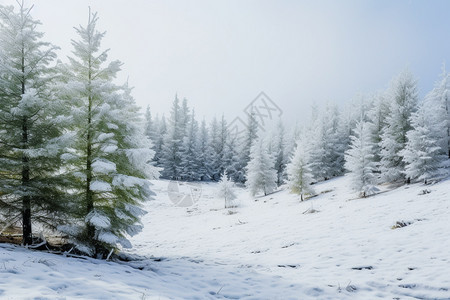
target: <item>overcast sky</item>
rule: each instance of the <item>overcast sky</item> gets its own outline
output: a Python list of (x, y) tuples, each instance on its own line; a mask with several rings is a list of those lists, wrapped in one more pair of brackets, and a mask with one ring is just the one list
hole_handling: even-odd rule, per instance
[[(135, 88), (134, 95), (139, 106), (150, 106), (153, 112), (168, 113), (175, 94), (186, 98), (200, 116), (224, 115), (230, 120), (239, 114), (263, 90), (284, 112), (284, 118), (291, 121), (309, 114), (311, 103), (323, 104), (327, 102), (345, 103), (360, 93), (371, 93), (384, 89), (395, 75), (407, 66), (417, 76), (421, 97), (430, 90), (441, 71), (442, 63), (450, 60), (450, 1), (375, 0), (371, 1), (279, 1), (244, 1), (234, 0), (212, 1), (76, 0), (26, 0), (27, 5), (35, 4), (32, 15), (43, 23), (41, 29), (46, 33), (45, 39), (61, 47), (60, 55), (63, 59), (71, 50), (70, 39), (76, 38), (73, 27), (87, 22), (89, 6), (99, 14), (99, 29), (107, 31), (103, 46), (111, 49), (109, 58), (121, 60), (124, 64), (120, 79), (129, 81)], [(1, 4), (15, 4), (14, 1), (0, 0)]]

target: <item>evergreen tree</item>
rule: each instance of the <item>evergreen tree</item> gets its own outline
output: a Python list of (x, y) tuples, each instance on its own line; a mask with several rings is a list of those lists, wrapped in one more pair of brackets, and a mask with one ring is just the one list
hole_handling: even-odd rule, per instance
[(439, 90), (440, 86), (438, 84), (433, 91), (427, 95), (426, 99), (420, 106), (417, 112), (412, 114), (411, 119), (412, 130), (408, 131), (407, 136), (407, 143), (405, 148), (401, 153), (403, 160), (406, 164), (405, 170), (405, 174), (408, 178), (426, 181), (430, 179), (437, 178), (448, 175), (448, 168), (450, 164), (447, 153), (448, 138), (447, 131), (447, 112)]
[(163, 168), (162, 175), (164, 178), (173, 179), (180, 179), (182, 170), (181, 169), (181, 147), (183, 136), (183, 125), (184, 121), (182, 117), (182, 111), (179, 104), (179, 100), (177, 96), (175, 96), (167, 129), (167, 133), (165, 134), (163, 138), (162, 155), (160, 161), (161, 162), (160, 166)]
[(325, 113), (322, 120), (323, 126), (323, 139), (324, 153), (323, 162), (324, 172), (327, 178), (335, 177), (343, 174), (344, 168), (344, 153), (347, 148), (345, 133), (341, 129), (340, 124), (339, 111), (336, 105), (327, 105)]
[(446, 150), (449, 160), (450, 158), (450, 74), (446, 72), (445, 67), (441, 76), (441, 80), (437, 82), (434, 88), (431, 92), (427, 97), (427, 102), (432, 102), (434, 106), (439, 107), (439, 113), (437, 122), (445, 122), (445, 127), (444, 131), (447, 133), (445, 139), (440, 142), (444, 143), (439, 145), (444, 149), (448, 149)]
[(167, 133), (167, 126), (165, 116), (163, 115), (160, 121), (157, 117), (157, 121), (158, 126), (155, 129), (156, 134), (155, 138), (153, 142), (154, 145), (153, 148), (155, 152), (154, 161), (159, 168), (162, 164), (161, 160), (163, 156), (163, 152), (164, 138)]
[(240, 177), (239, 168), (239, 160), (238, 143), (239, 139), (236, 133), (228, 132), (228, 136), (226, 139), (225, 147), (224, 148), (223, 167), (227, 172), (228, 176), (234, 181), (239, 181), (239, 175)]
[(210, 174), (212, 173), (211, 158), (213, 150), (211, 148), (208, 131), (205, 120), (203, 119), (201, 124), (199, 138), (198, 147), (198, 173), (200, 180), (207, 180), (211, 179)]
[(256, 119), (256, 115), (254, 109), (252, 108), (250, 113), (248, 114), (248, 118), (242, 142), (242, 146), (240, 150), (241, 156), (240, 154), (238, 169), (237, 167), (237, 172), (235, 177), (237, 182), (245, 183), (246, 177), (245, 168), (248, 164), (250, 160), (250, 154), (251, 148), (256, 141), (258, 137), (258, 124)]
[(220, 177), (220, 174), (224, 172), (225, 167), (224, 166), (225, 148), (227, 141), (227, 137), (228, 133), (227, 128), (227, 124), (223, 115), (220, 122), (220, 124), (215, 117), (211, 123), (210, 132), (211, 140), (210, 138), (211, 148), (213, 151), (211, 159), (212, 166), (211, 171), (212, 171), (211, 175), (211, 179), (218, 181)]
[(305, 140), (299, 140), (291, 160), (287, 166), (288, 184), (292, 192), (301, 195), (301, 201), (305, 200), (304, 199), (304, 195), (310, 195), (315, 192), (311, 186), (313, 179), (309, 165), (309, 159), (308, 147), (305, 147)]
[(377, 168), (377, 164), (374, 160), (374, 144), (370, 126), (362, 117), (359, 122), (356, 123), (354, 130), (354, 134), (350, 137), (352, 142), (350, 148), (346, 151), (345, 158), (345, 168), (351, 173), (347, 174), (350, 178), (353, 189), (360, 192), (361, 196), (365, 197), (376, 192), (378, 190), (374, 185), (376, 181), (375, 172)]
[(401, 154), (407, 143), (407, 132), (412, 129), (410, 116), (416, 111), (417, 101), (417, 93), (416, 82), (411, 73), (404, 71), (394, 80), (388, 93), (389, 105), (389, 113), (386, 118), (386, 126), (383, 128), (382, 139), (380, 143), (381, 150), (380, 154), (381, 158), (380, 162), (381, 182), (392, 182), (404, 179), (404, 175), (405, 163)]
[(181, 177), (183, 180), (187, 180), (191, 181), (200, 179), (199, 170), (199, 159), (198, 154), (199, 148), (198, 141), (198, 123), (195, 119), (195, 114), (194, 111), (191, 115), (191, 119), (188, 124), (188, 128), (181, 147)]
[(18, 12), (11, 6), (0, 6), (0, 135), (0, 183), (1, 187), (0, 200), (0, 213), (9, 223), (21, 218), (24, 245), (32, 245), (32, 221), (52, 227), (56, 226), (57, 218), (65, 208), (62, 198), (64, 179), (58, 175), (61, 164), (60, 156), (65, 142), (62, 129), (66, 120), (58, 115), (62, 113), (64, 107), (54, 95), (53, 80), (56, 74), (55, 69), (49, 66), (56, 59), (55, 46), (42, 41), (43, 33), (36, 30), (41, 23), (30, 16), (31, 9), (26, 8), (19, 2)]
[(149, 141), (145, 136), (138, 108), (130, 94), (131, 90), (127, 84), (120, 86), (112, 83), (122, 64), (118, 61), (107, 62), (108, 51), (100, 51), (100, 43), (105, 34), (96, 31), (97, 13), (89, 14), (87, 27), (79, 26), (76, 30), (80, 39), (72, 42), (74, 49), (70, 62), (65, 71), (65, 81), (61, 89), (61, 97), (67, 99), (67, 103), (72, 109), (73, 122), (69, 128), (74, 134), (70, 153), (64, 157), (66, 163), (64, 168), (72, 182), (67, 188), (73, 198), (72, 211), (74, 220), (70, 219), (67, 224), (60, 226), (59, 230), (68, 234), (79, 250), (89, 255), (101, 256), (120, 247), (131, 247), (128, 237), (137, 233), (141, 230), (140, 217), (146, 212), (141, 209), (142, 202), (151, 196), (149, 179), (154, 178), (159, 174), (150, 164), (153, 156)]
[(308, 140), (308, 144), (305, 145), (309, 154), (309, 168), (311, 169), (311, 173), (315, 181), (321, 181), (327, 179), (329, 175), (326, 167), (324, 158), (326, 153), (325, 152), (325, 147), (324, 130), (323, 123), (319, 118), (317, 109), (313, 106), (312, 116), (311, 120), (310, 125), (306, 133), (307, 135), (306, 140)]
[(368, 125), (369, 125), (374, 144), (373, 146), (374, 150), (374, 161), (379, 163), (381, 159), (380, 155), (381, 149), (380, 147), (381, 143), (383, 130), (387, 125), (386, 121), (386, 117), (389, 112), (389, 106), (383, 94), (379, 94), (373, 97), (372, 105), (367, 113)]
[(150, 108), (151, 107), (147, 106), (145, 116), (145, 134), (149, 139), (153, 140), (154, 136), (153, 134), (154, 130), (154, 126), (151, 113)]
[(151, 140), (153, 145), (154, 145), (154, 143), (158, 137), (158, 129), (159, 124), (157, 119), (153, 119), (152, 114), (150, 110), (150, 106), (147, 105), (147, 107), (145, 111), (145, 135)]
[(233, 183), (228, 176), (226, 171), (224, 171), (218, 184), (218, 196), (225, 199), (225, 208), (230, 208), (234, 206), (233, 204), (233, 200), (236, 199), (236, 195), (233, 189)]
[(267, 150), (267, 146), (262, 138), (261, 138), (252, 145), (250, 153), (250, 161), (246, 167), (247, 177), (246, 185), (250, 192), (252, 196), (256, 195), (260, 191), (266, 195), (272, 193), (276, 188), (277, 174), (274, 168), (274, 159), (271, 155)]
[(273, 151), (275, 159), (275, 168), (277, 172), (277, 187), (283, 184), (287, 175), (285, 174), (287, 161), (286, 156), (285, 130), (283, 124), (281, 120), (279, 120), (274, 138), (275, 143), (273, 147)]

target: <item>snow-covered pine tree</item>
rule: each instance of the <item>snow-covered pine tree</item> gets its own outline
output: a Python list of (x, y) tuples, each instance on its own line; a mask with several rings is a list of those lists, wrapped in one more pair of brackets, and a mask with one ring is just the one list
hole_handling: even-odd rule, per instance
[(145, 114), (145, 134), (149, 139), (153, 140), (153, 132), (154, 128), (153, 121), (151, 113), (150, 108), (151, 107), (147, 106)]
[(119, 247), (131, 247), (128, 237), (137, 233), (141, 230), (140, 218), (145, 212), (141, 207), (143, 202), (151, 197), (149, 178), (156, 178), (158, 172), (150, 163), (154, 153), (150, 148), (150, 142), (145, 136), (143, 123), (140, 117), (139, 109), (135, 104), (127, 84), (118, 87), (113, 81), (122, 64), (118, 61), (107, 62), (108, 51), (101, 51), (100, 46), (104, 33), (97, 31), (96, 26), (98, 18), (96, 13), (89, 12), (89, 19), (86, 27), (80, 26), (75, 29), (79, 36), (79, 41), (72, 40), (74, 56), (69, 58), (70, 63), (65, 70), (65, 81), (61, 87), (61, 97), (67, 99), (67, 104), (71, 109), (73, 122), (69, 128), (74, 134), (71, 146), (71, 153), (64, 156), (66, 163), (64, 170), (71, 179), (67, 189), (74, 199), (72, 205), (72, 218), (67, 220), (67, 224), (59, 226), (59, 230), (68, 234), (79, 250), (89, 255), (103, 256)]
[(210, 172), (209, 177), (210, 175), (211, 180), (218, 180), (220, 175), (219, 171), (221, 164), (221, 160), (220, 156), (221, 154), (221, 150), (219, 145), (220, 137), (220, 126), (218, 121), (216, 117), (214, 117), (211, 122), (209, 126), (209, 144), (211, 151), (209, 156), (210, 164)]
[(444, 65), (443, 71), (441, 75), (441, 80), (437, 82), (434, 88), (430, 94), (427, 98), (434, 103), (434, 105), (442, 107), (445, 111), (445, 115), (440, 115), (440, 117), (444, 123), (446, 123), (445, 130), (447, 134), (446, 140), (442, 141), (443, 145), (439, 145), (447, 151), (448, 158), (450, 159), (450, 74), (446, 71)]
[(309, 165), (309, 159), (310, 159), (305, 139), (299, 139), (296, 144), (297, 144), (290, 162), (288, 163), (287, 168), (288, 184), (292, 192), (301, 195), (301, 201), (305, 200), (304, 199), (304, 195), (310, 195), (314, 193), (314, 190), (311, 185), (313, 179)]
[(448, 142), (447, 123), (448, 117), (445, 104), (442, 93), (441, 83), (437, 83), (435, 87), (426, 97), (424, 101), (420, 105), (418, 111), (412, 114), (411, 119), (412, 130), (408, 131), (406, 147), (401, 153), (404, 162), (406, 163), (405, 172), (406, 177), (414, 180), (418, 180), (426, 182), (430, 179), (436, 179), (448, 175), (448, 168), (450, 164), (447, 153)]
[(286, 162), (289, 163), (290, 159), (293, 155), (295, 151), (297, 145), (296, 143), (300, 138), (301, 134), (304, 134), (304, 129), (297, 124), (299, 123), (296, 123), (294, 127), (292, 127), (290, 131), (287, 132), (286, 142), (285, 151)]
[(219, 172), (219, 176), (224, 172), (226, 168), (225, 163), (226, 165), (225, 158), (227, 149), (227, 140), (229, 136), (227, 125), (227, 122), (224, 115), (223, 114), (221, 119), (220, 126), (220, 133), (219, 137), (217, 150), (219, 151), (218, 153), (219, 161), (220, 161), (218, 170)]
[(328, 171), (325, 165), (324, 156), (325, 158), (325, 146), (324, 131), (323, 122), (320, 120), (317, 108), (313, 106), (311, 120), (306, 132), (307, 136), (308, 143), (304, 145), (306, 147), (309, 154), (309, 166), (312, 174), (315, 181), (321, 181), (329, 177)]
[(223, 115), (219, 123), (215, 117), (211, 123), (210, 130), (210, 145), (213, 152), (211, 158), (211, 179), (218, 181), (225, 168), (224, 165), (225, 148), (227, 141), (228, 131), (227, 127), (227, 123)]
[(364, 120), (364, 117), (363, 117), (357, 122), (353, 131), (354, 133), (351, 137), (351, 142), (350, 149), (347, 150), (345, 154), (345, 168), (349, 171), (348, 176), (350, 177), (352, 188), (358, 192), (363, 198), (374, 193), (378, 190), (375, 186), (376, 181), (375, 172), (377, 168), (377, 164), (374, 160), (374, 145), (371, 129), (371, 127), (368, 122)]
[(235, 198), (236, 200), (236, 195), (233, 188), (234, 183), (231, 181), (226, 171), (224, 171), (218, 184), (218, 196), (222, 198), (224, 198), (225, 204), (225, 208), (230, 208), (234, 206), (233, 201)]
[(287, 159), (286, 152), (285, 131), (283, 123), (280, 118), (277, 124), (275, 132), (273, 139), (274, 143), (273, 147), (273, 151), (275, 159), (275, 168), (277, 172), (277, 186), (281, 185), (285, 182), (286, 176), (286, 169)]
[(237, 168), (237, 172), (235, 178), (236, 182), (245, 183), (246, 179), (246, 173), (245, 168), (248, 164), (250, 160), (250, 156), (251, 148), (258, 138), (258, 134), (259, 126), (256, 118), (256, 114), (253, 107), (248, 115), (247, 124), (242, 140), (242, 145), (240, 151), (239, 164)]
[(60, 156), (65, 142), (62, 132), (66, 118), (57, 116), (63, 112), (64, 105), (54, 96), (53, 84), (56, 72), (50, 65), (56, 57), (54, 46), (42, 41), (43, 33), (36, 30), (41, 23), (30, 15), (31, 9), (25, 8), (23, 2), (19, 2), (18, 12), (11, 6), (0, 6), (0, 155), (0, 217), (10, 223), (21, 223), (23, 231), (23, 245), (32, 245), (32, 222), (55, 227), (60, 212), (64, 210), (63, 192), (64, 178), (58, 175), (61, 164)]
[(223, 166), (227, 171), (228, 176), (234, 181), (238, 180), (239, 174), (238, 170), (239, 168), (239, 161), (238, 142), (239, 140), (237, 134), (232, 132), (228, 131), (228, 136), (226, 139), (225, 147), (224, 149)]
[(164, 137), (166, 135), (167, 131), (167, 127), (166, 120), (164, 114), (163, 114), (161, 118), (162, 119), (156, 118), (157, 122), (157, 128), (155, 128), (155, 137), (153, 143), (153, 148), (155, 152), (155, 157), (154, 155), (153, 161), (155, 162), (156, 166), (161, 167), (162, 164), (161, 159), (163, 157), (163, 153)]
[(160, 166), (163, 168), (162, 173), (162, 178), (173, 179), (180, 179), (182, 170), (181, 169), (181, 147), (183, 136), (183, 132), (184, 130), (183, 125), (184, 121), (182, 117), (182, 112), (180, 107), (179, 100), (176, 95), (173, 103), (169, 121), (167, 125), (167, 132), (163, 138), (162, 155), (160, 161)]
[(200, 180), (209, 180), (212, 172), (211, 159), (212, 153), (213, 151), (210, 144), (208, 130), (206, 124), (206, 122), (203, 118), (200, 128), (199, 138), (198, 145), (198, 173)]
[(405, 148), (407, 141), (407, 132), (412, 129), (410, 116), (416, 111), (417, 103), (417, 86), (416, 81), (413, 76), (409, 71), (403, 71), (391, 84), (387, 97), (389, 104), (389, 112), (386, 118), (386, 126), (383, 127), (382, 139), (380, 143), (381, 150), (380, 154), (381, 158), (380, 162), (381, 182), (393, 182), (404, 179), (405, 163), (400, 152)]
[(324, 154), (323, 161), (324, 173), (327, 173), (326, 178), (330, 178), (342, 175), (344, 172), (344, 154), (347, 149), (347, 136), (342, 130), (339, 110), (337, 106), (328, 104), (322, 118), (323, 128), (323, 138)]
[(191, 119), (186, 126), (188, 126), (186, 134), (183, 139), (183, 142), (181, 146), (181, 173), (180, 175), (183, 180), (191, 181), (200, 179), (199, 168), (199, 158), (198, 154), (199, 150), (198, 127), (198, 123), (195, 119), (195, 112), (193, 111), (191, 115)]
[(385, 99), (385, 95), (381, 94), (374, 95), (372, 99), (372, 103), (371, 107), (367, 113), (367, 117), (369, 122), (368, 124), (371, 129), (371, 133), (373, 138), (374, 146), (374, 161), (379, 163), (381, 159), (380, 154), (381, 149), (380, 147), (382, 136), (383, 129), (386, 125), (386, 117), (389, 112), (389, 106)]
[(186, 132), (187, 132), (189, 123), (191, 119), (190, 114), (190, 110), (188, 106), (188, 102), (186, 98), (183, 98), (183, 100), (180, 109), (180, 127), (181, 133), (179, 134), (183, 137), (184, 137)]
[(277, 173), (274, 167), (274, 159), (267, 149), (267, 146), (262, 138), (260, 138), (254, 142), (251, 148), (250, 155), (250, 160), (246, 168), (246, 174), (247, 178), (246, 185), (250, 192), (252, 196), (256, 195), (260, 191), (267, 195), (273, 192), (277, 187), (276, 180), (277, 182)]

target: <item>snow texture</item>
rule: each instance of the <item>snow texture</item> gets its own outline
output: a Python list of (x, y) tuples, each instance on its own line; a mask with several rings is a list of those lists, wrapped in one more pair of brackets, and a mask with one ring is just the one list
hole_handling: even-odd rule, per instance
[(105, 160), (96, 160), (96, 161), (92, 163), (92, 170), (97, 173), (108, 174), (116, 171), (116, 164), (112, 162)]
[(90, 186), (90, 190), (92, 191), (99, 192), (107, 192), (112, 190), (111, 185), (108, 183), (103, 181), (97, 180), (92, 182), (91, 182)]
[[(130, 240), (135, 247), (127, 252), (131, 262), (113, 262), (87, 258), (79, 259), (28, 250), (18, 246), (0, 243), (0, 298), (9, 299), (450, 299), (450, 281), (448, 270), (450, 258), (448, 233), (450, 226), (448, 221), (450, 184), (449, 180), (432, 185), (414, 184), (383, 192), (377, 195), (361, 199), (349, 188), (350, 182), (346, 176), (315, 184), (318, 196), (302, 203), (286, 189), (266, 197), (253, 198), (243, 189), (235, 188), (240, 204), (236, 214), (229, 215), (223, 207), (223, 199), (214, 196), (217, 189), (217, 184), (202, 184), (203, 195), (193, 207), (185, 208), (173, 206), (166, 193), (168, 181), (153, 181), (158, 197), (147, 204), (148, 215), (143, 217), (144, 231)], [(317, 213), (302, 214), (313, 206)], [(401, 228), (395, 227), (398, 221), (408, 225)], [(431, 193), (422, 193), (427, 188)]]

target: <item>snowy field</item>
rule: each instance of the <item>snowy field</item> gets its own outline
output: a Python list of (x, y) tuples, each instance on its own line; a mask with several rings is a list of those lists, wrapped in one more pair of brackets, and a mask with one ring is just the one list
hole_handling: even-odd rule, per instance
[[(385, 192), (373, 197), (358, 199), (348, 189), (347, 178), (338, 178), (314, 186), (320, 195), (300, 204), (298, 197), (284, 190), (265, 197), (251, 197), (243, 190), (239, 191), (238, 206), (233, 212), (223, 208), (223, 200), (215, 198), (216, 184), (202, 184), (202, 196), (196, 204), (187, 208), (173, 206), (167, 195), (168, 181), (154, 181), (155, 200), (147, 204), (148, 213), (143, 220), (145, 227), (143, 232), (132, 240), (134, 247), (128, 254), (136, 259), (131, 262), (108, 262), (91, 259), (78, 259), (29, 250), (6, 244), (0, 244), (0, 299), (271, 299), (450, 299), (450, 180), (427, 186), (420, 184), (405, 186), (392, 190), (384, 187)], [(408, 226), (393, 229), (398, 222)]]

